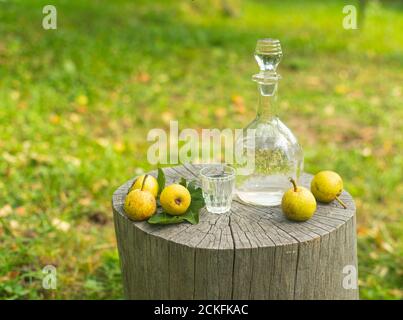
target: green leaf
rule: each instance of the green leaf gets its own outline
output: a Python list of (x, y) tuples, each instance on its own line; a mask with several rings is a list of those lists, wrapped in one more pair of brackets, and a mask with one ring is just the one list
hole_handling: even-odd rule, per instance
[(164, 189), (166, 180), (164, 172), (161, 168), (158, 168), (158, 173), (157, 180), (159, 188), (159, 190), (158, 194), (160, 194), (163, 189)]
[(188, 210), (197, 211), (197, 212), (206, 205), (202, 194), (202, 189), (200, 188), (196, 188), (193, 190), (189, 190), (192, 199), (189, 207)]
[(191, 194), (196, 191), (197, 187), (196, 188), (196, 183), (193, 179), (188, 185), (187, 188)]
[(190, 210), (188, 209), (185, 215), (182, 216), (182, 218), (192, 224), (198, 224), (199, 222), (199, 212), (197, 211)]
[(168, 214), (164, 212), (159, 212), (152, 216), (148, 219), (148, 223), (153, 224), (175, 224), (184, 221), (183, 216), (173, 216)]
[(180, 180), (179, 184), (185, 187), (186, 188), (187, 187), (187, 183), (186, 179), (182, 177)]

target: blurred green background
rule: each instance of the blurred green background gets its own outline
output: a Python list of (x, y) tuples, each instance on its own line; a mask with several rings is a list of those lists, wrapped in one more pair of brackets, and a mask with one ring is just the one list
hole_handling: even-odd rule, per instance
[[(357, 1), (236, 1), (227, 0), (135, 1), (79, 0), (51, 1), (58, 9), (58, 30), (42, 29), (42, 9), (49, 1), (22, 1), (1, 0), (0, 8), (0, 299), (72, 298), (123, 298), (110, 203), (112, 192), (126, 180), (151, 167), (147, 162), (147, 132), (153, 128), (168, 128), (170, 119), (179, 119), (180, 128), (242, 128), (254, 117), (257, 100), (256, 84), (250, 78), (258, 70), (252, 55), (256, 40), (263, 37), (279, 38), (282, 42), (284, 55), (280, 69), (283, 79), (280, 84), (278, 114), (297, 136), (304, 148), (306, 171), (313, 173), (325, 168), (335, 170), (342, 175), (347, 190), (354, 196), (357, 206), (360, 295), (362, 299), (403, 299), (402, 153), (403, 7), (400, 1), (367, 1), (364, 7)], [(343, 6), (347, 4), (356, 4), (361, 27), (357, 30), (342, 29)], [(42, 290), (42, 268), (48, 264), (56, 265), (58, 274), (58, 290)]]

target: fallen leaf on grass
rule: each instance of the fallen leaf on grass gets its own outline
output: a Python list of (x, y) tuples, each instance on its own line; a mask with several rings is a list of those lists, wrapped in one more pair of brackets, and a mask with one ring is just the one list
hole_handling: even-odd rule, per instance
[(332, 116), (335, 112), (335, 110), (334, 105), (330, 104), (326, 105), (324, 109), (324, 113), (328, 116)]
[(362, 236), (364, 237), (368, 235), (370, 231), (368, 228), (361, 226), (360, 225), (357, 229), (357, 232), (358, 236)]
[(359, 129), (358, 133), (362, 141), (367, 142), (372, 142), (376, 135), (376, 128), (372, 127), (363, 127)]
[(221, 119), (225, 117), (226, 117), (227, 113), (227, 110), (225, 108), (221, 107), (214, 109), (214, 114), (217, 119)]
[(17, 101), (20, 97), (20, 92), (16, 90), (12, 90), (10, 94), (10, 96), (13, 101)]
[(0, 218), (3, 218), (7, 216), (12, 213), (12, 207), (8, 204), (6, 205), (0, 209)]
[(354, 100), (362, 98), (364, 94), (363, 93), (362, 91), (356, 90), (351, 92), (350, 92), (348, 96), (350, 98)]
[(390, 244), (386, 242), (382, 242), (381, 244), (381, 248), (390, 253), (393, 253), (394, 251), (394, 250), (391, 244)]
[(84, 106), (88, 104), (88, 97), (84, 95), (78, 95), (75, 100), (75, 102), (79, 105)]
[(401, 95), (401, 87), (394, 87), (392, 91), (392, 96), (396, 97), (400, 97)]
[(380, 106), (381, 102), (381, 98), (378, 96), (372, 96), (371, 98), (370, 96), (369, 102), (372, 106), (376, 107)]
[(16, 220), (13, 220), (9, 221), (9, 223), (10, 229), (14, 230), (18, 230), (20, 226), (19, 222)]
[(151, 79), (150, 75), (146, 72), (139, 72), (136, 77), (136, 80), (141, 83), (148, 83)]
[(386, 276), (389, 270), (387, 267), (381, 265), (377, 265), (374, 269), (372, 273), (375, 275), (376, 275), (382, 278)]
[(18, 206), (15, 210), (18, 215), (23, 216), (25, 215), (26, 211), (25, 207), (21, 206), (19, 208)]
[(322, 84), (322, 81), (319, 77), (315, 76), (307, 76), (306, 78), (306, 82), (309, 86), (313, 87), (317, 87)]
[(174, 118), (174, 116), (172, 112), (166, 111), (162, 113), (161, 116), (162, 119), (165, 124), (169, 124)]
[(388, 291), (390, 294), (398, 299), (402, 299), (403, 295), (403, 290), (396, 289), (392, 289)]
[(64, 158), (65, 162), (71, 164), (76, 167), (79, 167), (81, 164), (81, 160), (78, 158), (68, 155), (67, 154)]
[(83, 114), (87, 113), (88, 109), (87, 107), (83, 105), (80, 105), (76, 107), (76, 111), (81, 114)]
[(124, 142), (120, 141), (116, 141), (113, 146), (113, 147), (116, 152), (121, 153), (125, 151), (126, 150), (126, 146), (125, 146)]
[(54, 161), (55, 160), (48, 155), (35, 153), (31, 153), (30, 156), (30, 158), (34, 165), (35, 164), (44, 164), (44, 165), (48, 164), (48, 165), (53, 163)]
[(349, 90), (349, 89), (346, 85), (342, 84), (339, 84), (334, 87), (334, 91), (338, 94), (342, 94), (340, 95), (346, 94)]
[(97, 181), (93, 184), (91, 188), (92, 192), (96, 193), (100, 191), (102, 189), (107, 187), (108, 185), (108, 181), (106, 179), (102, 179), (98, 181)]
[(81, 117), (76, 113), (70, 113), (69, 118), (69, 120), (73, 123), (79, 123), (81, 121)]
[(14, 279), (18, 276), (19, 276), (20, 272), (15, 270), (13, 271), (11, 271), (4, 275), (5, 276), (0, 277), (0, 282), (3, 282), (8, 281)]
[(102, 147), (104, 148), (108, 147), (108, 146), (110, 143), (108, 139), (104, 138), (98, 138), (97, 140), (96, 138), (96, 143)]
[(88, 197), (84, 197), (86, 198), (81, 198), (78, 203), (83, 206), (89, 206), (91, 204), (92, 200), (92, 198)]
[(61, 219), (55, 218), (52, 221), (52, 225), (57, 229), (61, 231), (66, 232), (70, 229), (70, 224), (68, 222), (60, 220)]
[(384, 141), (383, 145), (380, 151), (379, 155), (383, 157), (390, 155), (394, 150), (393, 142), (391, 140), (388, 140)]
[(369, 147), (365, 147), (361, 152), (361, 153), (363, 157), (367, 157), (371, 156), (372, 152), (372, 149)]
[(7, 162), (11, 164), (12, 164), (16, 163), (17, 159), (16, 157), (7, 152), (5, 152), (2, 154), (2, 158)]
[(60, 124), (61, 120), (61, 117), (59, 115), (55, 114), (51, 114), (49, 117), (49, 119), (50, 123), (55, 124), (55, 125)]
[(65, 191), (61, 191), (59, 194), (59, 198), (62, 203), (64, 204), (68, 203), (69, 199), (69, 198)]
[(233, 95), (231, 99), (233, 104), (234, 109), (236, 113), (243, 114), (247, 111), (246, 110), (244, 103), (244, 100), (242, 96), (238, 95)]

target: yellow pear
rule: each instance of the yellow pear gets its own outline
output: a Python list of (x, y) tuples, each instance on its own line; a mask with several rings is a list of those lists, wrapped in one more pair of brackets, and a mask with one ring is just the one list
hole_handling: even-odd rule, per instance
[(146, 220), (154, 214), (156, 210), (156, 201), (154, 196), (149, 191), (145, 191), (136, 189), (129, 192), (125, 198), (124, 209), (128, 217), (136, 221), (141, 221)]
[(346, 210), (347, 206), (337, 197), (342, 193), (343, 187), (343, 182), (341, 177), (335, 172), (325, 170), (327, 171), (322, 171), (316, 174), (313, 178), (311, 182), (311, 190), (316, 199), (320, 202), (328, 203), (336, 199)]
[(191, 196), (187, 188), (179, 184), (173, 184), (163, 189), (160, 195), (160, 201), (162, 208), (163, 206), (164, 211), (172, 215), (182, 215), (186, 212), (190, 205), (191, 201)]
[(293, 188), (284, 193), (281, 204), (282, 210), (284, 214), (288, 219), (296, 221), (306, 221), (312, 217), (316, 209), (316, 202), (315, 198), (311, 192), (307, 189), (301, 186), (297, 186), (294, 180), (290, 179), (291, 183), (293, 184)]
[(129, 190), (129, 192), (136, 189), (141, 189), (144, 191), (148, 191), (155, 197), (157, 197), (159, 189), (159, 187), (158, 182), (156, 178), (150, 175), (142, 175), (137, 178)]

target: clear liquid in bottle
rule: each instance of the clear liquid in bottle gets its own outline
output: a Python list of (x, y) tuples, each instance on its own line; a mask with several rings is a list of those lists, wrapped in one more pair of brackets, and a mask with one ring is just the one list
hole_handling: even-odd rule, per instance
[(296, 182), (303, 170), (303, 151), (294, 135), (275, 114), (274, 108), (278, 83), (280, 76), (275, 72), (282, 56), (280, 41), (271, 39), (264, 39), (258, 41), (255, 53), (255, 57), (261, 72), (252, 78), (257, 82), (260, 96), (257, 117), (243, 131), (254, 130), (253, 143), (250, 143), (250, 137), (245, 139), (246, 133), (237, 144), (242, 143), (238, 148), (244, 155), (253, 154), (254, 160), (254, 169), (247, 174), (237, 175), (236, 182), (236, 193), (239, 199), (246, 203), (265, 206), (275, 206), (280, 204), (284, 192), (290, 188), (289, 178), (293, 178)]

